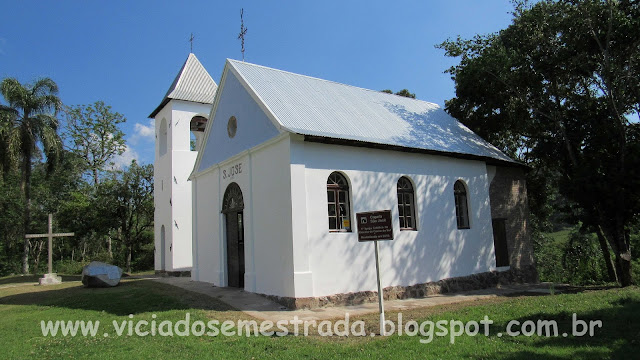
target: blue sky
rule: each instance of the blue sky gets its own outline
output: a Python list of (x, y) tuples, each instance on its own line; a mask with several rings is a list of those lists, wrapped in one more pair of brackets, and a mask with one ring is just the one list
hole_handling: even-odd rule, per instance
[(365, 88), (378, 90), (389, 88), (396, 91), (406, 87), (420, 99), (441, 104), (454, 96), (454, 84), (444, 70), (458, 61), (444, 57), (444, 52), (433, 47), (446, 39), (499, 31), (510, 23), (512, 6), (508, 0), (386, 1), (166, 1), (135, 0), (85, 1), (2, 1), (0, 11), (4, 14), (0, 26), (0, 79), (13, 76), (25, 84), (39, 77), (50, 77), (58, 84), (62, 101), (67, 105), (89, 104), (101, 99), (128, 118), (123, 128), (127, 135), (128, 151), (119, 161), (126, 162), (133, 158), (145, 163), (153, 162), (154, 135), (148, 115), (159, 103), (189, 53), (189, 34), (195, 35), (193, 51), (218, 84), (225, 58), (241, 59), (240, 44), (237, 35), (240, 29), (239, 9), (244, 7), (244, 20), (247, 28), (245, 61)]

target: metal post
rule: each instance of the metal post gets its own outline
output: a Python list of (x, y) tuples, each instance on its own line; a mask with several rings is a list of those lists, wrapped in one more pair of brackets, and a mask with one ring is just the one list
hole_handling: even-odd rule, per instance
[(52, 241), (53, 237), (52, 224), (52, 216), (51, 212), (48, 216), (48, 273), (51, 274), (53, 273), (52, 268)]
[(381, 285), (380, 268), (379, 253), (379, 249), (378, 240), (374, 241), (375, 250), (376, 270), (377, 280), (378, 298), (379, 302), (380, 322), (380, 335), (386, 336), (385, 327), (385, 320), (383, 298), (383, 293)]

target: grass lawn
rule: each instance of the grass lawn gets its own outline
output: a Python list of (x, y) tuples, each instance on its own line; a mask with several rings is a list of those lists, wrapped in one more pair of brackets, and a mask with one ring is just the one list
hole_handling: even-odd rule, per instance
[(569, 238), (569, 236), (571, 232), (571, 228), (565, 228), (565, 229), (550, 233), (545, 234), (548, 235), (555, 243), (559, 244), (563, 244), (567, 242)]
[[(170, 337), (148, 336), (117, 336), (113, 323), (143, 320), (160, 322), (167, 319), (176, 322), (189, 313), (192, 321), (252, 319), (249, 316), (209, 297), (148, 280), (124, 280), (117, 288), (89, 289), (75, 281), (47, 287), (28, 285), (0, 285), (0, 357), (10, 359), (93, 359), (171, 359), (175, 358), (258, 359), (266, 358), (289, 359), (361, 358), (372, 359), (392, 358), (405, 359), (423, 358), (468, 359), (528, 359), (532, 358), (565, 359), (640, 358), (640, 292), (637, 287), (589, 291), (572, 294), (503, 297), (444, 306), (402, 311), (404, 323), (414, 319), (419, 322), (444, 320), (479, 321), (486, 315), (492, 320), (490, 335), (459, 336), (452, 345), (449, 337), (434, 337), (431, 343), (420, 343), (421, 336), (357, 337), (322, 337), (315, 333), (308, 337), (287, 335), (283, 337), (207, 336)], [(559, 333), (570, 332), (573, 312), (582, 320), (602, 320), (602, 328), (596, 328), (593, 337), (498, 336), (505, 331), (508, 321), (557, 320)], [(100, 329), (95, 337), (43, 336), (40, 324), (41, 320), (85, 320), (100, 321)], [(351, 323), (363, 319), (368, 333), (377, 330), (377, 313), (350, 319)], [(397, 313), (387, 313), (387, 319), (397, 319)]]

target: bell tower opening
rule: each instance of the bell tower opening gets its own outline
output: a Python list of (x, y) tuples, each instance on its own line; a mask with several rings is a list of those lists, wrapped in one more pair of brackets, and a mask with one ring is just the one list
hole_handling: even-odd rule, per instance
[(205, 127), (206, 129), (207, 118), (201, 115), (196, 115), (191, 119), (190, 124), (191, 137), (190, 146), (190, 151), (199, 151), (204, 135)]

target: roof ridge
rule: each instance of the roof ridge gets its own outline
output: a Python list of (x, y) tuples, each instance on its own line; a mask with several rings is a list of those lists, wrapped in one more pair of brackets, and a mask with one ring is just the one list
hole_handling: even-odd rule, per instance
[(417, 101), (429, 104), (434, 105), (438, 108), (442, 108), (438, 104), (428, 101), (420, 99), (405, 97), (399, 95), (386, 93), (382, 91), (375, 90), (357, 86), (338, 82), (307, 75), (296, 73), (289, 71), (274, 68), (252, 63), (227, 58), (227, 60), (233, 64), (237, 63), (275, 71), (288, 74), (311, 79), (330, 83), (335, 84), (366, 91), (388, 95), (397, 96), (413, 101)]
[(172, 93), (177, 89), (178, 89), (180, 85), (183, 81), (184, 76), (191, 58), (192, 53), (189, 53), (189, 54), (183, 65), (183, 66), (179, 72), (176, 77), (176, 81), (173, 87), (170, 88), (168, 94), (167, 92), (167, 97), (170, 97), (171, 93)]

